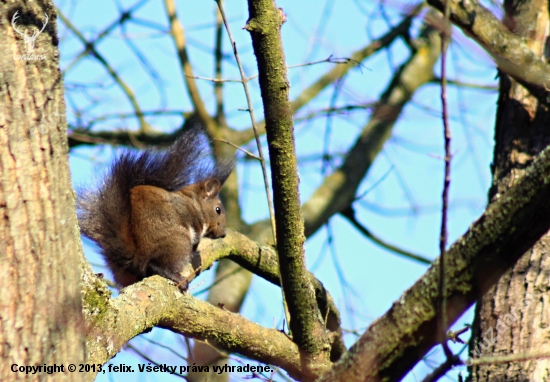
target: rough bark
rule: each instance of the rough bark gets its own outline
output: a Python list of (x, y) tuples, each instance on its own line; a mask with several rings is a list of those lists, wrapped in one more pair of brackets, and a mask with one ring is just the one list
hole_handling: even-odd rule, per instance
[(439, 331), (433, 330), (441, 321), (441, 315), (445, 313), (448, 327), (473, 304), (479, 297), (483, 296), (516, 261), (544, 235), (550, 227), (550, 165), (550, 148), (546, 148), (536, 159), (521, 178), (505, 193), (497, 198), (477, 221), (472, 224), (468, 231), (451, 246), (445, 255), (446, 260), (445, 273), (447, 283), (444, 291), (447, 304), (444, 313), (439, 308), (439, 258), (421, 279), (402, 295), (385, 314), (374, 322), (360, 338), (320, 381), (342, 382), (363, 381), (393, 381), (402, 379), (440, 340)]
[[(85, 298), (85, 302), (96, 302), (96, 308), (86, 310), (93, 313), (86, 320), (96, 326), (89, 333), (88, 351), (93, 362), (105, 362), (132, 337), (156, 325), (166, 327), (191, 337), (213, 340), (227, 349), (261, 361), (279, 365), (296, 378), (309, 377), (309, 372), (300, 361), (301, 355), (294, 343), (278, 331), (265, 329), (226, 311), (181, 295), (175, 287), (162, 278), (154, 277), (128, 288), (119, 298), (110, 301), (109, 297)], [(487, 291), (510, 266), (550, 228), (550, 176), (550, 148), (541, 153), (515, 185), (488, 207), (487, 211), (448, 251), (449, 262), (446, 268), (448, 282), (446, 294), (448, 301), (447, 321), (450, 325), (481, 295)], [(424, 276), (382, 317), (376, 321), (350, 350), (323, 379), (327, 381), (395, 380), (401, 377), (437, 343), (437, 337), (432, 329), (440, 319), (437, 309), (438, 293), (437, 285), (438, 265), (437, 261)], [(272, 282), (278, 282), (276, 256), (272, 249), (259, 246), (234, 232), (222, 240), (206, 241), (200, 247), (203, 269), (207, 268), (219, 258), (228, 257)], [(190, 265), (185, 271), (190, 274), (194, 271)]]
[[(252, 278), (252, 273), (233, 262), (227, 259), (223, 259), (218, 262), (216, 269), (216, 274), (215, 283), (210, 290), (207, 301), (215, 306), (221, 306), (228, 311), (236, 313), (240, 311), (243, 302), (250, 285)], [(199, 365), (217, 365), (222, 366), (228, 362), (228, 353), (218, 350), (216, 345), (213, 341), (209, 343), (195, 341), (192, 354), (193, 358), (191, 365), (194, 361)], [(207, 374), (199, 372), (197, 373), (189, 373), (187, 377), (189, 382), (221, 382), (229, 380), (229, 373), (215, 374)]]
[(444, 4), (448, 3), (451, 21), (463, 29), (466, 34), (476, 40), (493, 58), (500, 69), (513, 76), (516, 80), (529, 85), (530, 89), (538, 96), (540, 101), (548, 105), (547, 93), (550, 86), (550, 65), (531, 49), (529, 41), (533, 41), (533, 35), (521, 35), (521, 31), (514, 31), (519, 26), (515, 23), (523, 24), (525, 28), (531, 28), (531, 32), (536, 33), (539, 27), (527, 27), (530, 22), (537, 24), (544, 23), (543, 19), (547, 17), (548, 9), (543, 2), (528, 2), (524, 5), (512, 4), (514, 2), (508, 2), (510, 7), (525, 10), (531, 7), (532, 17), (528, 22), (513, 17), (508, 19), (509, 13), (505, 18), (504, 23), (498, 20), (490, 11), (474, 0), (451, 0), (447, 2), (440, 0), (428, 0), (429, 4), (442, 11), (446, 8)]
[[(84, 307), (85, 317), (88, 324), (87, 341), (87, 359), (92, 363), (104, 363), (116, 354), (132, 338), (156, 326), (163, 326), (188, 337), (201, 340), (208, 344), (214, 344), (225, 352), (236, 352), (256, 360), (280, 367), (297, 379), (302, 379), (309, 374), (301, 365), (299, 349), (288, 336), (274, 329), (263, 328), (234, 313), (229, 312), (223, 305), (217, 306), (200, 301), (187, 294), (182, 295), (169, 281), (159, 277), (148, 279), (124, 289), (119, 297), (112, 299), (106, 286), (97, 276), (85, 269), (84, 274)], [(246, 237), (236, 232), (228, 232), (228, 236), (222, 240), (214, 240), (204, 239), (199, 246), (202, 268), (207, 269), (221, 258), (230, 259), (244, 268), (255, 271), (258, 275), (275, 284), (279, 283), (277, 255), (273, 248), (260, 246)], [(317, 302), (327, 321), (327, 329), (336, 332), (332, 337), (340, 354), (344, 351), (338, 331), (340, 327), (340, 320), (331, 297), (324, 289), (321, 283), (310, 274), (310, 281), (315, 287)], [(194, 270), (192, 266), (187, 266), (184, 275), (192, 277)], [(327, 362), (326, 369), (331, 365)]]
[[(470, 351), (475, 358), (513, 354), (532, 354), (550, 351), (550, 252), (550, 236), (546, 233), (481, 300), (477, 305)], [(550, 113), (547, 106), (543, 105), (520, 84), (506, 74), (501, 72), (495, 139), (493, 182), (489, 197), (493, 200), (503, 193), (524, 173), (525, 169), (550, 141)], [(547, 36), (549, 4), (547, 0), (531, 0), (525, 2), (505, 1), (505, 24), (514, 33), (523, 38), (527, 47), (537, 56), (542, 57)], [(474, 381), (550, 381), (550, 359), (534, 359), (529, 361), (481, 365), (471, 369), (470, 379)]]
[(310, 281), (305, 262), (304, 241), (304, 225), (300, 208), (299, 183), (291, 106), (289, 100), (289, 84), (280, 31), (286, 17), (281, 9), (276, 7), (275, 1), (271, 0), (254, 1), (248, 0), (250, 18), (244, 28), (251, 33), (252, 43), (258, 66), (260, 88), (263, 102), (271, 168), (276, 223), (276, 236), (282, 287), (290, 318), (289, 325), (293, 339), (303, 353), (305, 366), (315, 374), (326, 365), (329, 358), (330, 348), (326, 331), (315, 298), (315, 293)]
[[(57, 380), (82, 380), (82, 374), (68, 372), (68, 364), (82, 365), (85, 360), (84, 343), (85, 329), (81, 306), (80, 274), (79, 261), (82, 257), (67, 156), (68, 152), (63, 85), (60, 71), (55, 8), (51, 2), (14, 1), (0, 4), (0, 80), (0, 297), (0, 380), (32, 379), (41, 380), (48, 376), (45, 372), (32, 375), (12, 371), (12, 366), (64, 365), (63, 370), (53, 374)], [(29, 35), (42, 29), (46, 14), (49, 19), (42, 33), (38, 34), (33, 50), (9, 23), (17, 11), (16, 26)]]
[[(52, 6), (27, 8), (22, 2), (21, 25), (30, 29), (41, 25), (41, 15), (46, 11), (51, 23), (39, 37), (35, 54), (46, 54), (46, 60), (12, 60), (12, 51), (23, 53), (26, 48), (9, 24), (11, 17), (2, 19), (4, 36), (0, 40), (0, 51), (11, 53), (0, 56), (0, 100), (5, 107), (0, 113), (0, 168), (2, 172), (0, 187), (0, 291), (3, 299), (0, 312), (0, 331), (1, 355), (0, 378), (13, 380), (13, 374), (3, 374), (13, 362), (25, 365), (84, 363), (83, 330), (78, 277), (79, 250), (72, 195), (66, 158), (65, 126), (61, 79), (57, 63), (55, 16)], [(548, 112), (519, 85), (503, 76), (496, 136), (494, 202), (468, 233), (449, 250), (448, 285), (449, 311), (445, 312), (450, 323), (496, 280), (541, 234), (541, 224), (550, 225), (548, 150), (537, 162), (544, 171), (530, 170), (529, 179), (519, 179), (525, 169), (548, 142)], [(232, 313), (181, 294), (165, 280), (155, 277), (127, 289), (114, 301), (93, 274), (84, 273), (91, 283), (84, 287), (84, 311), (87, 315), (89, 362), (105, 362), (132, 337), (156, 325), (196, 338), (214, 341), (228, 349), (268, 363), (280, 365), (295, 378), (303, 378), (308, 371), (298, 347), (284, 333), (260, 327)], [(439, 320), (437, 310), (437, 263), (382, 318), (376, 321), (345, 357), (324, 380), (394, 380), (404, 375), (436, 341), (431, 329)], [(550, 273), (546, 251), (550, 239), (540, 241), (495, 288), (495, 299), (479, 305), (480, 329), (498, 326), (499, 315), (508, 313), (529, 295), (529, 305), (503, 342), (494, 344), (496, 354), (528, 349), (545, 350), (548, 345), (548, 277)], [(480, 380), (543, 380), (548, 377), (548, 362), (503, 365), (503, 372), (496, 368), (475, 371)], [(254, 256), (238, 253), (231, 244), (225, 255), (274, 283), (279, 282), (278, 265), (272, 251), (255, 246)], [(529, 48), (536, 50), (543, 46), (538, 39), (547, 27), (521, 30), (528, 20), (541, 13), (547, 17), (548, 4), (534, 3), (509, 4), (508, 14), (519, 20), (512, 31), (540, 44)], [(263, 100), (276, 108), (267, 111), (273, 120), (282, 109), (284, 118), (291, 116), (287, 97), (279, 103), (268, 96)], [(54, 112), (59, 121), (41, 131), (33, 129)], [(299, 277), (310, 293), (316, 281), (304, 269)], [(266, 24), (259, 18), (252, 18), (249, 27), (263, 35)], [(321, 317), (326, 317), (317, 290), (316, 297), (308, 296), (305, 302), (318, 301), (313, 308), (321, 307)], [(286, 84), (278, 82), (280, 92), (274, 98), (285, 95)], [(285, 79), (268, 68), (273, 77), (261, 81)], [(284, 60), (277, 58), (270, 61), (284, 68)], [(524, 184), (509, 190), (513, 194), (503, 194), (514, 183)], [(6, 14), (13, 15), (15, 10), (0, 8)], [(308, 338), (297, 341), (308, 347)], [(332, 302), (328, 298), (324, 303), (327, 310)], [(317, 371), (330, 366), (326, 361)], [(79, 374), (62, 374), (68, 379)], [(299, 232), (297, 241), (304, 240)]]
[(298, 348), (285, 334), (275, 329), (268, 329), (247, 320), (239, 315), (197, 299), (187, 293), (183, 294), (172, 284), (160, 276), (154, 276), (123, 289), (120, 295), (113, 300), (107, 295), (99, 296), (97, 314), (88, 316), (89, 321), (95, 320), (95, 324), (87, 333), (87, 350), (90, 363), (104, 363), (112, 357), (132, 338), (155, 326), (166, 328), (192, 338), (208, 342), (213, 341), (227, 351), (238, 353), (264, 363), (280, 367), (287, 371), (293, 378), (299, 379), (303, 378)]

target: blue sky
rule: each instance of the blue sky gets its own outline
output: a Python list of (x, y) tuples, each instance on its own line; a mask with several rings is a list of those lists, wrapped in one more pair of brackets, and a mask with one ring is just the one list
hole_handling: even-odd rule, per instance
[[(432, 258), (438, 256), (438, 247), (443, 169), (442, 129), (439, 86), (431, 83), (418, 91), (397, 122), (393, 135), (360, 187), (359, 194), (373, 188), (356, 206), (358, 220), (381, 238), (406, 250)], [(343, 218), (335, 215), (328, 227), (320, 230), (305, 243), (308, 266), (331, 292), (343, 315), (343, 328), (360, 333), (425, 272), (426, 266), (405, 259), (378, 247), (359, 233)], [(277, 1), (288, 16), (282, 30), (287, 65), (296, 65), (336, 57), (346, 57), (388, 30), (388, 22), (393, 25), (400, 21), (403, 10), (414, 3), (387, 2), (384, 14), (377, 2), (354, 0), (293, 2)], [(143, 110), (191, 110), (172, 42), (166, 35), (166, 17), (161, 2), (148, 1), (134, 15), (134, 20), (124, 30), (118, 29), (98, 45), (99, 51), (135, 92)], [(449, 244), (459, 237), (484, 209), (490, 178), (489, 166), (492, 154), (496, 91), (450, 87), (448, 92), (454, 153), (449, 221)], [(107, 114), (131, 113), (132, 109), (127, 99), (96, 60), (88, 58), (78, 61), (65, 75), (69, 124), (77, 118), (75, 108), (80, 110), (85, 121)], [(379, 52), (349, 74), (336, 101), (339, 106), (377, 101), (397, 67), (410, 55), (409, 49), (399, 40), (388, 50)], [(214, 1), (176, 1), (179, 18), (186, 31), (191, 59), (198, 76), (213, 77), (212, 57)], [(449, 78), (480, 85), (496, 85), (494, 65), (478, 46), (455, 30), (449, 54)], [(88, 39), (117, 19), (120, 9), (127, 9), (133, 2), (79, 0), (78, 2), (58, 1), (57, 6)], [(267, 327), (280, 326), (282, 311), (279, 289), (256, 277), (241, 314)], [(238, 165), (245, 220), (251, 223), (268, 216), (258, 163), (248, 161)], [(75, 184), (86, 185), (109, 164), (114, 150), (105, 146), (73, 150), (70, 161)], [(248, 33), (242, 29), (247, 19), (246, 1), (227, 1), (226, 12), (248, 76), (258, 72)], [(345, 152), (369, 117), (369, 109), (332, 117), (330, 152)], [(297, 152), (301, 159), (322, 153), (326, 118), (295, 123)], [(247, 108), (242, 87), (239, 83), (226, 83), (225, 104), (230, 126), (244, 128), (250, 125), (248, 114), (238, 109)], [(323, 63), (290, 69), (291, 100), (334, 64)], [(301, 200), (305, 202), (322, 181), (320, 161), (305, 161), (299, 165)], [(62, 70), (68, 67), (83, 47), (58, 19)], [(139, 338), (131, 342), (166, 364), (182, 364), (180, 360)], [(172, 131), (182, 123), (179, 116), (148, 117), (149, 124), (160, 131)], [(136, 128), (136, 121), (130, 118), (111, 118), (97, 124), (95, 130)], [(330, 105), (334, 90), (332, 86), (299, 113), (298, 117)], [(164, 330), (156, 329), (144, 336), (180, 348), (179, 338)], [(227, 39), (225, 45), (224, 78), (239, 78)], [(210, 110), (215, 109), (211, 82), (199, 81), (201, 93)], [(154, 80), (127, 43), (131, 40), (149, 62), (158, 78)], [(135, 365), (144, 361), (130, 352), (122, 352), (111, 362)], [(252, 81), (252, 95), (257, 118), (261, 120), (262, 106), (257, 82)], [(431, 369), (420, 363), (405, 381), (419, 380)], [(135, 373), (131, 380), (175, 380), (174, 377)], [(86, 254), (93, 264), (101, 264), (101, 258), (93, 254), (95, 246), (84, 240)], [(116, 380), (116, 375), (98, 376), (98, 381)], [(346, 336), (348, 345), (354, 342), (354, 334)], [(417, 30), (421, 23), (419, 18), (414, 24)], [(82, 83), (90, 85), (83, 92)], [(256, 151), (251, 143), (246, 149)]]

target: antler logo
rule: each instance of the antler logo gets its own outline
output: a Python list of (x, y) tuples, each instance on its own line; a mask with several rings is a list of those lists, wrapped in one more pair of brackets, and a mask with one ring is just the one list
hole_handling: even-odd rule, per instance
[(40, 33), (44, 30), (47, 24), (49, 19), (47, 14), (45, 14), (45, 21), (41, 30), (39, 31), (34, 30), (32, 35), (28, 35), (27, 32), (23, 33), (16, 25), (16, 19), (19, 17), (18, 14), (19, 11), (16, 11), (12, 18), (11, 24), (15, 31), (23, 37), (28, 53), (33, 53), (35, 41)]

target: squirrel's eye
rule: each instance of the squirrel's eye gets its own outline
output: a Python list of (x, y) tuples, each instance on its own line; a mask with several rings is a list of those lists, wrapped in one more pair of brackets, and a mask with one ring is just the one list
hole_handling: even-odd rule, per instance
[(218, 207), (216, 207), (216, 211), (219, 216), (221, 213), (221, 209), (218, 205)]

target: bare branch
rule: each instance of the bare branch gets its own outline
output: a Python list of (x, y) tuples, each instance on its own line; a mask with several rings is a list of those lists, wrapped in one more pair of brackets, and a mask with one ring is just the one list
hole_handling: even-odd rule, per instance
[[(448, 0), (449, 4), (451, 21), (460, 27), (468, 35), (477, 41), (493, 58), (500, 69), (509, 74), (523, 84), (531, 84), (541, 93), (545, 94), (550, 88), (550, 66), (533, 52), (521, 37), (512, 32), (488, 10), (475, 0), (466, 1), (454, 0)], [(444, 10), (444, 0), (428, 0), (429, 4), (442, 11)], [(542, 102), (549, 103), (545, 97), (538, 97)]]
[[(397, 38), (407, 33), (414, 17), (416, 17), (425, 5), (424, 3), (419, 3), (407, 14), (401, 22), (380, 38), (373, 41), (367, 46), (352, 53), (349, 59), (349, 64), (341, 64), (336, 66), (324, 74), (316, 81), (302, 92), (295, 100), (291, 102), (291, 106), (294, 113), (307, 104), (324, 90), (328, 86), (344, 76), (352, 69), (356, 67), (355, 63), (360, 63), (378, 51), (388, 46)], [(253, 133), (250, 129), (243, 131), (235, 132), (235, 143), (240, 144), (250, 141), (253, 137)], [(262, 134), (265, 128), (265, 122), (258, 125), (259, 133)]]
[(94, 326), (88, 331), (87, 338), (88, 363), (104, 363), (114, 356), (130, 339), (155, 326), (164, 327), (190, 337), (207, 341), (213, 340), (226, 350), (248, 356), (266, 364), (280, 366), (296, 379), (303, 379), (298, 348), (285, 334), (275, 329), (267, 329), (249, 321), (242, 316), (217, 307), (195, 298), (188, 293), (182, 294), (170, 281), (158, 276), (154, 276), (123, 289), (116, 299), (106, 300), (107, 305), (99, 316), (95, 317)]
[(414, 55), (398, 70), (385, 91), (379, 103), (375, 106), (370, 120), (353, 146), (349, 151), (342, 165), (326, 178), (323, 183), (303, 206), (306, 236), (308, 237), (318, 230), (331, 216), (347, 208), (354, 200), (358, 188), (387, 139), (391, 136), (391, 131), (401, 112), (416, 90), (433, 78), (433, 68), (439, 56), (440, 50), (439, 38), (436, 31), (430, 27), (425, 27), (417, 43), (425, 47)]
[(127, 97), (134, 110), (137, 117), (140, 123), (140, 129), (141, 133), (150, 133), (152, 129), (147, 122), (133, 92), (130, 88), (110, 65), (107, 61), (95, 48), (94, 43), (89, 43), (76, 27), (58, 10), (57, 12), (59, 17), (62, 21), (74, 34), (87, 49), (104, 67), (113, 79), (120, 87)]
[(439, 260), (394, 304), (387, 313), (373, 323), (362, 336), (332, 369), (322, 377), (320, 381), (330, 381), (399, 380), (434, 346), (439, 343), (438, 333), (433, 329), (441, 319), (441, 314), (446, 314), (449, 326), (497, 281), (550, 227), (550, 147), (547, 147), (509, 190), (494, 201), (464, 235), (456, 241), (446, 253), (447, 261), (445, 272), (447, 280), (445, 294), (448, 301), (446, 313), (437, 309), (438, 292)]
[(239, 54), (228, 23), (225, 14), (222, 4), (220, 0), (216, 0), (220, 13), (223, 19), (224, 24), (229, 36), (237, 64), (241, 75), (241, 79), (247, 100), (248, 110), (250, 116), (256, 142), (261, 165), (265, 189), (268, 205), (270, 216), (270, 220), (272, 229), (273, 239), (276, 240), (275, 234), (276, 228), (275, 216), (266, 166), (262, 148), (258, 133), (251, 96), (248, 87), (248, 81), (244, 72), (244, 69), (241, 63)]
[[(449, 194), (451, 179), (451, 163), (452, 159), (451, 148), (451, 131), (449, 123), (449, 118), (447, 100), (447, 86), (446, 69), (448, 41), (450, 36), (451, 27), (449, 21), (449, 0), (445, 0), (444, 20), (439, 17), (442, 27), (440, 32), (441, 46), (441, 94), (444, 148), (444, 175), (442, 197), (442, 210), (440, 236), (439, 241), (440, 257), (439, 259), (440, 263), (438, 285), (438, 305), (440, 310), (444, 312), (447, 310), (447, 300), (444, 292), (446, 289), (446, 276), (445, 272), (446, 260), (446, 251), (448, 235), (447, 223), (448, 217)], [(453, 358), (447, 345), (446, 340), (447, 317), (443, 313), (438, 331), (447, 359), (450, 363)], [(439, 15), (432, 14), (430, 19), (437, 19)]]
[(201, 97), (196, 83), (194, 80), (194, 74), (192, 66), (189, 59), (184, 31), (177, 17), (174, 0), (165, 0), (164, 3), (170, 27), (170, 32), (173, 38), (180, 62), (181, 69), (189, 96), (193, 105), (194, 110), (198, 115), (201, 121), (206, 125), (209, 132), (212, 133), (216, 130), (213, 121), (208, 112)]
[(309, 279), (305, 261), (304, 244), (305, 240), (303, 220), (301, 215), (296, 154), (291, 106), (288, 98), (290, 86), (287, 74), (280, 29), (287, 18), (282, 10), (277, 8), (274, 1), (265, 1), (259, 2), (248, 0), (250, 18), (244, 28), (250, 32), (254, 51), (258, 63), (259, 81), (264, 109), (268, 145), (271, 164), (276, 222), (276, 234), (281, 281), (290, 317), (289, 325), (294, 340), (303, 352), (305, 367), (315, 375), (326, 367), (329, 356), (328, 338), (315, 299), (314, 291)]
[(355, 211), (350, 206), (349, 208), (341, 212), (342, 216), (346, 217), (353, 225), (357, 229), (367, 237), (375, 243), (388, 250), (420, 263), (430, 265), (433, 261), (423, 256), (412, 253), (399, 248), (391, 244), (387, 243), (373, 234), (357, 220), (355, 216)]
[(550, 358), (550, 352), (544, 352), (542, 353), (537, 353), (515, 354), (503, 356), (498, 356), (484, 357), (476, 359), (471, 359), (468, 363), (471, 365), (482, 365), (502, 363), (523, 362), (539, 359)]
[[(305, 236), (309, 237), (325, 224), (329, 218), (349, 207), (356, 199), (357, 190), (384, 144), (391, 135), (391, 131), (401, 112), (416, 90), (433, 79), (433, 68), (439, 56), (440, 50), (440, 42), (437, 30), (426, 26), (415, 44), (421, 48), (405, 63), (401, 66), (382, 95), (381, 99), (374, 107), (369, 121), (347, 155), (342, 165), (329, 175), (302, 207), (305, 226)], [(265, 232), (267, 225), (265, 221), (254, 224), (252, 228), (255, 237), (266, 236), (260, 232)]]

